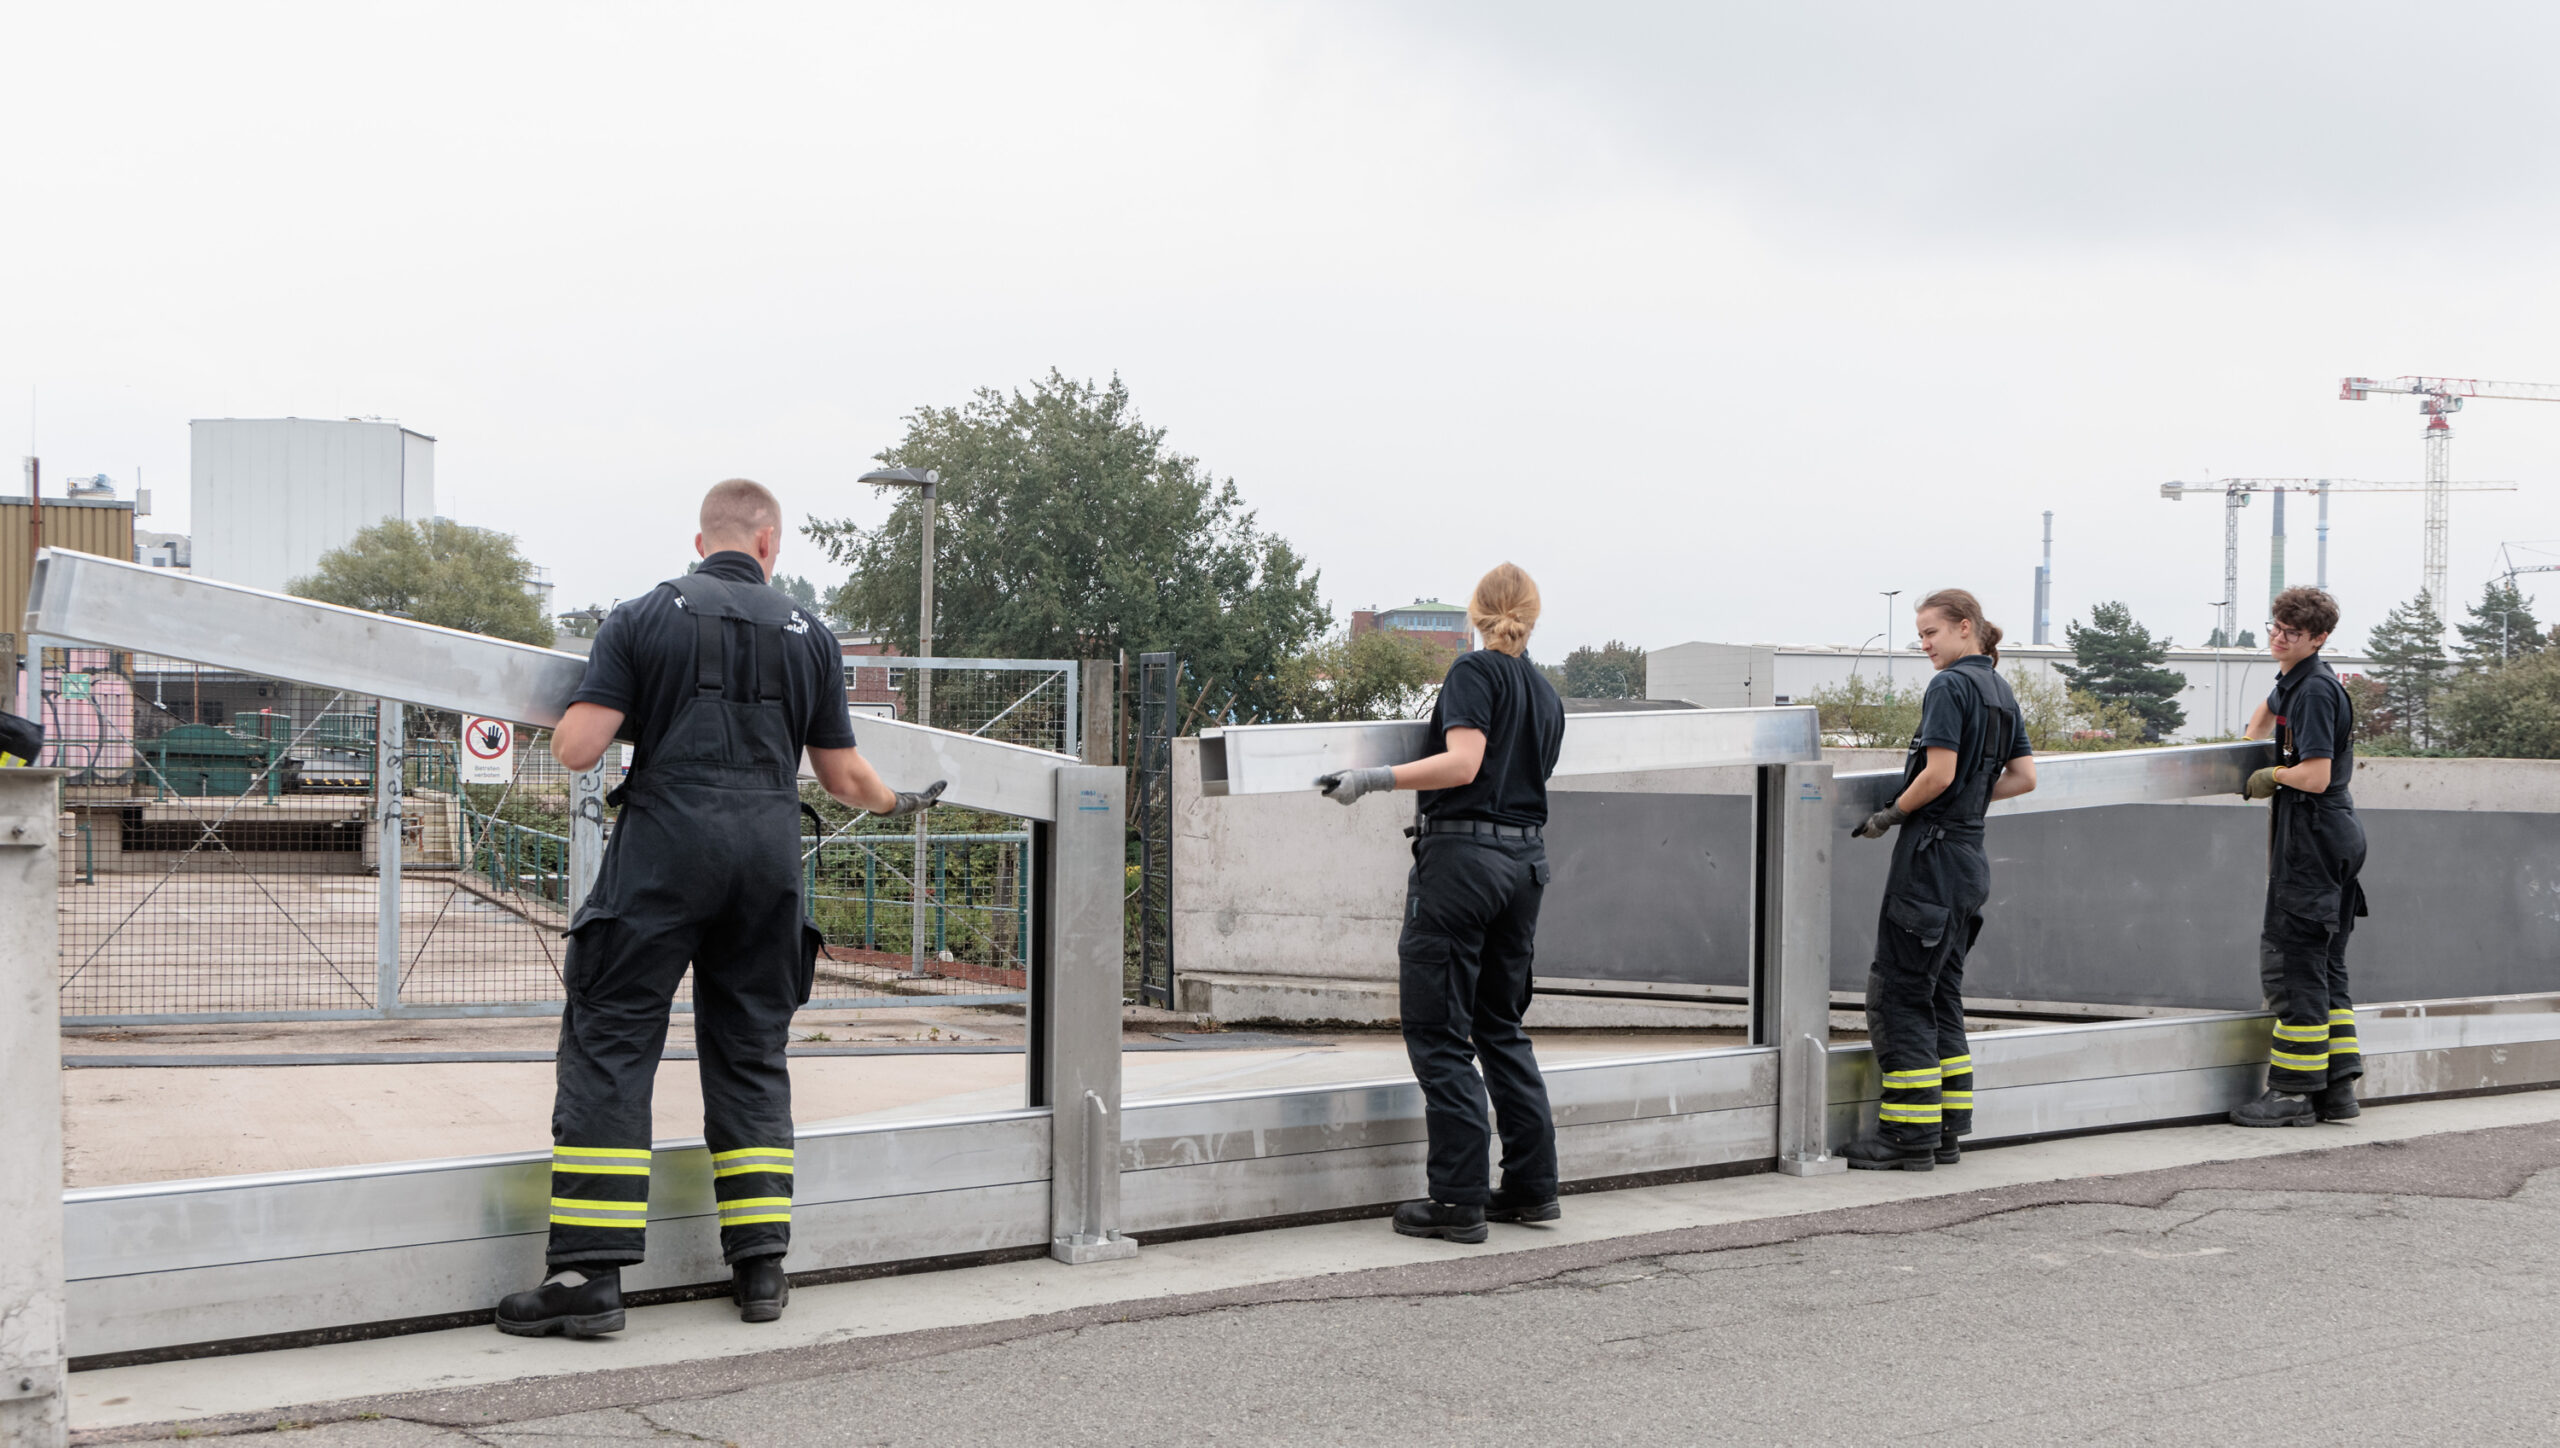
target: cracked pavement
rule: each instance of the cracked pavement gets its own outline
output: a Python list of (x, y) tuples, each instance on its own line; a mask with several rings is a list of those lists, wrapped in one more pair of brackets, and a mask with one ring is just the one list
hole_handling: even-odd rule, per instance
[[(1395, 1444), (1793, 1442), (2106, 1443), (2289, 1440), (2314, 1423), (2323, 1439), (2542, 1442), (2560, 1434), (2560, 1258), (2560, 1125), (2542, 1123), (2011, 1188), (1327, 1276), (728, 1359), (289, 1410), (296, 1442), (352, 1448), (525, 1448), (625, 1441), (736, 1444)], [(83, 1441), (174, 1442), (166, 1428), (81, 1435)], [(272, 1417), (195, 1425), (200, 1432), (273, 1430)]]

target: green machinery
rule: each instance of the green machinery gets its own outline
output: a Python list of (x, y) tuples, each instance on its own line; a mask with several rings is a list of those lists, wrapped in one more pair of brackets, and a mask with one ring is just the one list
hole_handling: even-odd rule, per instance
[(149, 763), (147, 772), (159, 795), (236, 797), (249, 794), (255, 786), (269, 799), (278, 798), (291, 785), (289, 763), (283, 759), (287, 741), (280, 738), (271, 739), (211, 725), (189, 724), (175, 727), (157, 739), (141, 742), (136, 746)]

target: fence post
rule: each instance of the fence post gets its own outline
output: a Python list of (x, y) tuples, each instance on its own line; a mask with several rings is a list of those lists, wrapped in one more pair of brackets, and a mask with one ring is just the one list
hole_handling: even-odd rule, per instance
[(1056, 822), (1047, 829), (1054, 846), (1046, 851), (1046, 905), (1038, 967), (1032, 975), (1039, 1102), (1052, 1108), (1052, 1258), (1070, 1264), (1134, 1257), (1139, 1243), (1119, 1231), (1123, 915), (1120, 885), (1124, 848), (1124, 773), (1111, 767), (1062, 766), (1055, 772)]
[(1753, 995), (1753, 1044), (1778, 1047), (1776, 1157), (1781, 1173), (1814, 1176), (1844, 1170), (1846, 1164), (1827, 1152), (1833, 768), (1827, 763), (1762, 766), (1756, 791), (1760, 826), (1760, 887)]
[(12, 1124), (0, 1134), (0, 1280), (0, 1443), (59, 1448), (67, 1438), (59, 999), (58, 842), (57, 768), (0, 768), (0, 1096)]
[(398, 1012), (401, 967), (402, 868), (404, 852), (403, 778), (405, 749), (403, 705), (397, 700), (378, 698), (375, 761), (375, 811), (378, 847), (377, 964), (376, 1013), (386, 1017)]
[(1113, 699), (1113, 662), (1096, 659), (1082, 662), (1082, 685), (1075, 695), (1075, 710), (1081, 726), (1080, 741), (1075, 746), (1084, 763), (1098, 766), (1114, 764)]
[[(602, 758), (592, 769), (572, 772), (570, 782), (569, 871), (568, 896), (563, 908), (572, 918), (586, 901), (600, 872), (605, 841), (604, 780), (606, 764)], [(605, 759), (613, 758), (618, 746), (608, 743)]]

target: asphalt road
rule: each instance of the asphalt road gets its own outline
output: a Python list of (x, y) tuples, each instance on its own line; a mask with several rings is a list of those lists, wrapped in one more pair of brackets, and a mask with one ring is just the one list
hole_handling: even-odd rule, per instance
[[(2545, 1443), (2560, 1437), (2560, 1256), (2560, 1124), (2535, 1124), (1999, 1190), (1348, 1274), (699, 1363), (343, 1404), (291, 1436), (305, 1448), (514, 1448), (625, 1441), (762, 1445), (1272, 1444), (2105, 1443)], [(175, 1441), (141, 1432), (87, 1441)], [(273, 1429), (273, 1419), (198, 1430)]]

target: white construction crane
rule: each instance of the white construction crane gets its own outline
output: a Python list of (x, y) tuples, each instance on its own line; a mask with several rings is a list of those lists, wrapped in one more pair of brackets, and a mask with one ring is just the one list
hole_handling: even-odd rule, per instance
[(2467, 397), (2560, 402), (2560, 385), (2532, 384), (2421, 376), (2405, 376), (2388, 380), (2354, 377), (2342, 379), (2341, 400), (2361, 401), (2374, 392), (2418, 395), (2425, 426), (2427, 500), (2423, 542), (2422, 587), (2433, 601), (2439, 617), (2446, 617), (2454, 601), (2447, 595), (2449, 504), (2449, 414), (2459, 410)]
[(2431, 479), (2423, 482), (2373, 482), (2350, 479), (2279, 478), (2240, 478), (2198, 483), (2172, 482), (2161, 484), (2161, 495), (2177, 502), (2190, 493), (2223, 495), (2225, 508), (2224, 588), (2221, 627), (2226, 642), (2237, 637), (2238, 585), (2238, 516), (2251, 493), (2265, 491), (2273, 496), (2272, 536), (2269, 599), (2285, 588), (2285, 540), (2283, 500), (2287, 491), (2319, 494), (2317, 584), (2325, 589), (2328, 534), (2327, 501), (2330, 492), (2427, 492), (2432, 500), (2437, 491), (2514, 491), (2516, 485), (2502, 482), (2454, 483)]

